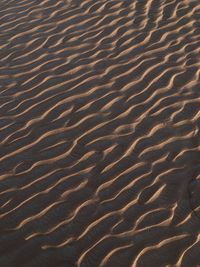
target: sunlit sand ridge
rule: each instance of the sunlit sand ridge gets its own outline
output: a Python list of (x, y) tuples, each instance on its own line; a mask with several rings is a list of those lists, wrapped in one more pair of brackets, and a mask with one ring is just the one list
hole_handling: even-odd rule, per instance
[(200, 3), (196, 0), (70, 0), (0, 0), (0, 226), (0, 267), (165, 267), (200, 267), (200, 134)]

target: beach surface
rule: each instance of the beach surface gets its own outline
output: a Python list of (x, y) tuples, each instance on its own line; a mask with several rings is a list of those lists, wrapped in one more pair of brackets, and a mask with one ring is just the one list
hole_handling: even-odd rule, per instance
[(200, 267), (200, 65), (200, 2), (196, 0), (70, 0), (0, 0), (0, 267)]

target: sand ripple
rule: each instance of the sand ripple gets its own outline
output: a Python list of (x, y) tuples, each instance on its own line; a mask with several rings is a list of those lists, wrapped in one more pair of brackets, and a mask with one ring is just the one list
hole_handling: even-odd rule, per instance
[(58, 0), (1, 0), (0, 5), (0, 166), (0, 266), (5, 267), (131, 267), (196, 267), (200, 266), (199, 252), (200, 248), (200, 137), (199, 133), (200, 119), (200, 27), (200, 5), (198, 0), (95, 0)]

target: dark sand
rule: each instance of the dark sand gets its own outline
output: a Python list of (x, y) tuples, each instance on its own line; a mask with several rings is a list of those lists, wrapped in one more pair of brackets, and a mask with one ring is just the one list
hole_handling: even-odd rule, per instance
[(0, 0), (0, 267), (196, 267), (200, 266), (200, 75), (200, 0)]

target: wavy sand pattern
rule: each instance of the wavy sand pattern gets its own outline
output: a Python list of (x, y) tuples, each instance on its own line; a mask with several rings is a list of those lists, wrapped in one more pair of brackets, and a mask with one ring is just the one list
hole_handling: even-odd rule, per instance
[(0, 7), (0, 202), (0, 266), (5, 267), (173, 267), (200, 267), (200, 134), (200, 5), (198, 0), (70, 0), (0, 0)]

